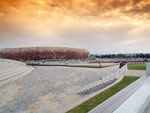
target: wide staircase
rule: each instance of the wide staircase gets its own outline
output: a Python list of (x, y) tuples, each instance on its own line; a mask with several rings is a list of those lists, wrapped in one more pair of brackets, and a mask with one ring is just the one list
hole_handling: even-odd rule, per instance
[(9, 83), (25, 76), (32, 72), (34, 69), (33, 67), (29, 66), (28, 67), (25, 63), (17, 61), (5, 59), (0, 59), (0, 87), (1, 87)]

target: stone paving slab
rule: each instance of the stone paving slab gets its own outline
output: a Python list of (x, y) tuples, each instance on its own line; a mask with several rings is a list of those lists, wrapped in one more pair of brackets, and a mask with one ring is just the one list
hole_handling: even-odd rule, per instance
[(0, 113), (55, 113), (57, 110), (82, 98), (83, 97), (77, 94), (77, 93), (81, 88), (90, 83), (95, 81), (101, 77), (105, 76), (109, 76), (110, 74), (115, 72), (118, 70), (118, 66), (111, 66), (113, 67), (109, 67), (100, 69), (90, 68), (60, 67), (36, 67), (36, 68), (32, 73), (25, 77), (0, 88)]

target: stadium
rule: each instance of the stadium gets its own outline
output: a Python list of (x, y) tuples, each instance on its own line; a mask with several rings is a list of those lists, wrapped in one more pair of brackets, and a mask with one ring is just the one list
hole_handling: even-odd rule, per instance
[(0, 49), (0, 58), (4, 58), (18, 60), (35, 60), (52, 59), (84, 59), (88, 57), (89, 53), (86, 49), (75, 48), (63, 47), (28, 47), (24, 48), (8, 48)]

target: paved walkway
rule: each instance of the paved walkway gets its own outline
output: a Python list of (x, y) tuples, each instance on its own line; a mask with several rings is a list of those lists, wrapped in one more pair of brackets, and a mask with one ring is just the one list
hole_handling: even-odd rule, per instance
[[(121, 104), (122, 106), (122, 103), (132, 95), (137, 89), (143, 85), (146, 79), (146, 76), (144, 76), (134, 82), (130, 85), (123, 89), (119, 92), (114, 95), (99, 105), (87, 113), (114, 113), (112, 112), (117, 113), (123, 113), (121, 112), (114, 112)], [(130, 107), (126, 108), (126, 111), (131, 108), (128, 108)], [(135, 113), (133, 112), (124, 112), (127, 113)], [(130, 106), (132, 106), (131, 104)]]
[[(113, 113), (144, 113), (146, 106), (149, 108), (150, 107), (146, 105), (150, 102), (150, 79), (149, 77), (145, 77), (147, 78), (143, 81), (143, 85), (142, 83), (139, 88), (138, 87), (136, 91), (135, 89), (135, 92), (131, 95), (122, 103), (121, 104)], [(131, 90), (135, 88), (133, 86), (133, 88)], [(138, 85), (141, 83), (136, 84)], [(127, 93), (130, 92), (129, 90)]]
[(113, 67), (109, 67), (100, 69), (90, 68), (60, 67), (36, 67), (35, 71), (28, 75), (23, 78), (9, 84), (0, 88), (0, 113), (56, 113), (57, 110), (80, 99), (82, 98), (81, 96), (76, 93), (81, 88), (88, 84), (97, 80), (101, 77), (105, 76), (109, 76), (110, 74), (115, 72), (118, 70), (118, 66), (111, 66)]
[(139, 76), (140, 77), (146, 75), (146, 71), (144, 70), (128, 70), (126, 75), (129, 76)]
[(144, 113), (150, 113), (150, 103), (149, 101), (148, 105), (147, 105), (145, 110)]

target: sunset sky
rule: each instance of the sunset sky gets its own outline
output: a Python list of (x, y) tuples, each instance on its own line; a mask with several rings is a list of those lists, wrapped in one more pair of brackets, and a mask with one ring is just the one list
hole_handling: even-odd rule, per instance
[(76, 47), (88, 49), (92, 53), (104, 54), (115, 53), (138, 53), (136, 52), (150, 53), (150, 0), (0, 0), (0, 48), (14, 47), (39, 46), (57, 46)]

